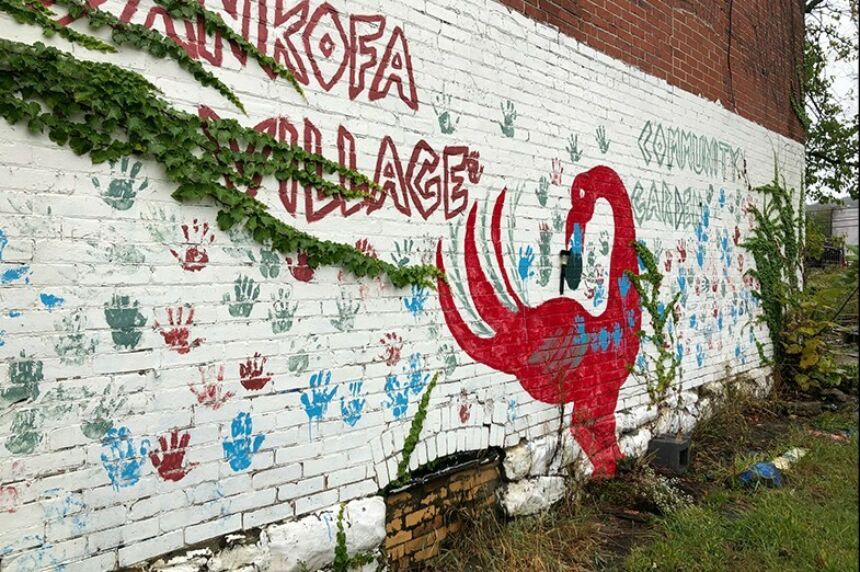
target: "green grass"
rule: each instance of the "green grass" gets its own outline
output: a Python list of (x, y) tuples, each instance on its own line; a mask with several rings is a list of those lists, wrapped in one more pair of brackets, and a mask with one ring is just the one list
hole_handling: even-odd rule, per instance
[[(782, 452), (792, 446), (808, 448), (808, 454), (786, 472), (786, 484), (778, 489), (743, 490), (730, 487), (715, 487), (699, 504), (680, 511), (665, 519), (656, 527), (654, 540), (634, 548), (623, 567), (625, 571), (719, 571), (752, 570), (757, 572), (823, 570), (844, 572), (858, 569), (858, 445), (856, 431), (848, 444), (809, 435), (803, 427), (795, 426), (771, 452)], [(821, 416), (815, 424), (823, 430), (857, 426), (848, 415)]]

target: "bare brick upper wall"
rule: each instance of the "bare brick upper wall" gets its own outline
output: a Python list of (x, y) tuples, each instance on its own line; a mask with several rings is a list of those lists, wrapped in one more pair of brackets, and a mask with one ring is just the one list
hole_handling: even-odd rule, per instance
[(804, 138), (803, 128), (792, 109), (791, 97), (798, 92), (803, 40), (803, 12), (799, 0), (500, 0), (505, 4), (536, 20), (556, 26), (564, 33), (613, 57), (636, 66), (685, 90), (711, 100), (717, 100), (728, 109), (769, 129), (798, 141)]

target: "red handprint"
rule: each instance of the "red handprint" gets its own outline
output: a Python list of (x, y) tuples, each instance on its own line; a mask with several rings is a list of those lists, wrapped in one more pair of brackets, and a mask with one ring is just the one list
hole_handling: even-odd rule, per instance
[(224, 365), (219, 366), (215, 382), (208, 382), (207, 379), (206, 367), (199, 367), (199, 371), (201, 376), (201, 384), (199, 389), (194, 385), (189, 383), (189, 388), (196, 397), (199, 404), (214, 410), (218, 409), (229, 399), (235, 394), (229, 391), (223, 394)]
[(289, 271), (295, 279), (304, 282), (308, 282), (313, 278), (315, 270), (307, 264), (308, 257), (306, 253), (300, 252), (297, 255), (297, 260), (295, 266), (291, 258), (292, 257), (286, 257)]
[(740, 230), (738, 226), (735, 226), (733, 240), (735, 246), (738, 246), (740, 240), (741, 234)]
[(686, 244), (686, 240), (681, 239), (677, 241), (676, 249), (678, 254), (678, 261), (683, 264), (686, 260), (687, 255)]
[(18, 492), (16, 488), (12, 486), (4, 486), (0, 485), (0, 513), (5, 512), (11, 513), (16, 512), (18, 503)]
[(666, 272), (670, 272), (672, 267), (672, 264), (673, 254), (671, 250), (667, 250), (666, 253), (666, 258), (664, 262), (664, 268)]
[(246, 389), (255, 391), (260, 390), (272, 379), (272, 374), (268, 372), (264, 374), (264, 370), (267, 362), (267, 357), (261, 357), (261, 353), (255, 353), (253, 358), (248, 358), (244, 364), (240, 364), (240, 383)]
[(190, 440), (190, 434), (186, 432), (180, 436), (179, 429), (173, 429), (170, 434), (170, 443), (165, 435), (159, 437), (161, 458), (156, 451), (149, 452), (149, 457), (152, 464), (157, 470), (160, 477), (164, 480), (178, 482), (195, 467), (197, 463), (184, 464), (186, 449)]
[(479, 151), (469, 151), (466, 161), (466, 167), (469, 180), (472, 184), (478, 184), (483, 174), (484, 168), (480, 163), (480, 155)]
[[(189, 353), (191, 349), (198, 347), (204, 340), (203, 338), (197, 338), (189, 342), (190, 333), (188, 328), (193, 324), (194, 310), (192, 306), (186, 304), (175, 309), (171, 307), (167, 308), (167, 315), (170, 328), (162, 327), (157, 319), (153, 327), (159, 330), (168, 348), (173, 350), (180, 354), (185, 354)], [(188, 310), (186, 319), (183, 324), (183, 314), (185, 309)]]
[(561, 185), (563, 171), (564, 169), (561, 160), (556, 158), (552, 160), (551, 183), (555, 185)]
[(372, 246), (367, 238), (358, 240), (355, 244), (355, 248), (367, 256), (373, 258), (378, 258), (378, 254), (374, 247)]
[(468, 400), (468, 395), (465, 389), (461, 389), (459, 400), (459, 408), (458, 412), (460, 421), (463, 424), (467, 423), (470, 417), (471, 404)]
[(743, 273), (744, 269), (744, 257), (742, 253), (739, 253), (737, 259), (738, 267), (740, 272)]
[(402, 338), (394, 332), (390, 332), (380, 339), (380, 343), (383, 344), (383, 354), (379, 357), (383, 359), (388, 366), (394, 366), (399, 362), (403, 344)]
[(209, 233), (210, 229), (209, 224), (205, 222), (201, 225), (195, 218), (191, 225), (186, 224), (180, 225), (183, 233), (185, 249), (184, 254), (180, 255), (177, 251), (170, 249), (170, 251), (179, 262), (181, 266), (184, 270), (193, 272), (201, 270), (205, 267), (209, 260), (208, 254), (205, 245), (213, 243), (215, 236)]

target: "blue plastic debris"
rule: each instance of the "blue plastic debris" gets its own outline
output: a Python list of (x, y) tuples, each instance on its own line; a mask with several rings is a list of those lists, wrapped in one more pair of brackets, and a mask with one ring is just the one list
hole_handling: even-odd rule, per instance
[(771, 462), (758, 462), (753, 465), (739, 474), (737, 478), (740, 483), (745, 486), (751, 486), (759, 484), (763, 484), (767, 486), (776, 487), (782, 486), (783, 482), (782, 472)]

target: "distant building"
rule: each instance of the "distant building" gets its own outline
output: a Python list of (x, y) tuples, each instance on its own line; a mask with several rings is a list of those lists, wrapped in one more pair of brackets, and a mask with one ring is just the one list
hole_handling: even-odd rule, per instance
[(860, 245), (860, 230), (858, 226), (860, 222), (860, 201), (856, 200), (846, 201), (843, 205), (829, 204), (807, 205), (807, 214), (815, 220), (827, 237), (843, 237), (847, 245), (856, 246)]

